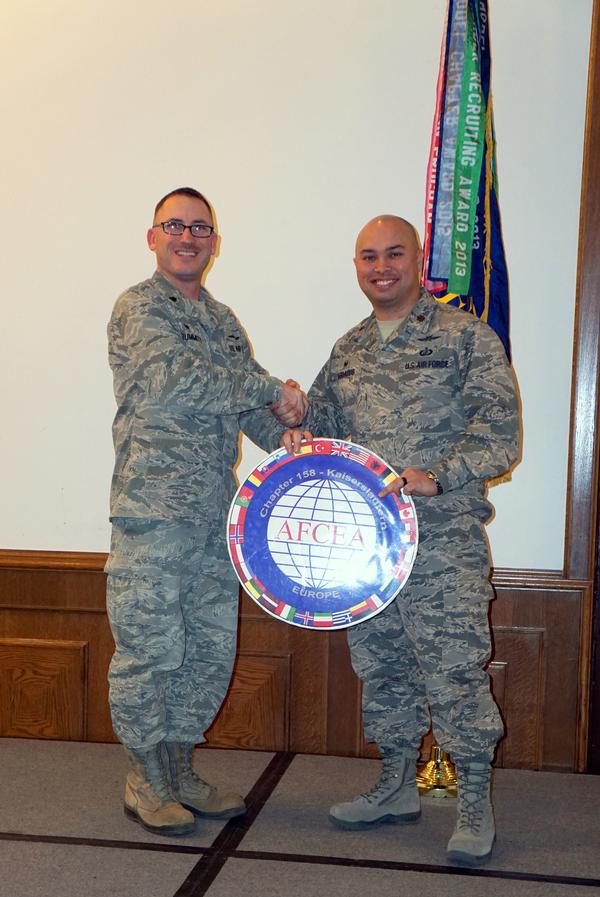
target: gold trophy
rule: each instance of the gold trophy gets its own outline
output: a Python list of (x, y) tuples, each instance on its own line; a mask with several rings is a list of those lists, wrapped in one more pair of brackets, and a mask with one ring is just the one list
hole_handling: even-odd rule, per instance
[(419, 792), (423, 795), (439, 798), (456, 797), (457, 791), (457, 785), (455, 769), (448, 755), (439, 746), (434, 743), (431, 749), (430, 760), (418, 765), (416, 779)]

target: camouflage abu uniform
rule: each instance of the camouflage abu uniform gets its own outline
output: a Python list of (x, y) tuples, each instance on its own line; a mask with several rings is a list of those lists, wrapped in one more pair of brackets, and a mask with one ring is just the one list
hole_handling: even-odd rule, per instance
[(116, 735), (128, 748), (141, 749), (166, 741), (200, 742), (224, 700), (234, 660), (237, 619), (237, 582), (227, 555), (224, 532), (227, 509), (236, 488), (232, 469), (237, 457), (240, 412), (264, 407), (280, 398), (281, 381), (271, 376), (253, 359), (245, 336), (234, 314), (202, 288), (199, 302), (188, 299), (158, 272), (154, 276), (124, 293), (117, 301), (108, 327), (110, 360), (118, 409), (113, 426), (116, 461), (111, 492), (112, 545), (108, 565), (108, 611), (116, 648), (109, 672), (111, 708)]
[(501, 344), (490, 327), (466, 313), (438, 303), (424, 290), (418, 302), (396, 331), (384, 343), (373, 314), (340, 338), (308, 394), (313, 405), (303, 425), (316, 435), (349, 438), (370, 448), (399, 471), (409, 467), (436, 472), (444, 491), (440, 496), (414, 498), (419, 524), (419, 551), (410, 579), (393, 604), (370, 621), (347, 630), (353, 665), (364, 684), (363, 710), (366, 733), (386, 751), (416, 747), (429, 727), (429, 706), (437, 742), (457, 760), (474, 758), (491, 759), (504, 727), (490, 692), (486, 665), (490, 656), (488, 604), (493, 595), (489, 579), (489, 556), (482, 524), (489, 518), (491, 506), (484, 496), (484, 481), (503, 472), (516, 460), (518, 433), (517, 406), (512, 378)]

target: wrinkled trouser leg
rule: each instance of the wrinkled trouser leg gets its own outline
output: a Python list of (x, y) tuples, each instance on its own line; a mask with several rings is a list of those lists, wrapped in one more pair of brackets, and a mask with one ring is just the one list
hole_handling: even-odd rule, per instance
[(393, 753), (417, 747), (430, 725), (427, 699), (423, 677), (405, 631), (397, 599), (376, 617), (347, 630), (353, 668), (363, 683), (362, 705), (363, 709), (363, 726), (368, 740), (376, 741), (384, 753)]
[(237, 590), (224, 555), (225, 548), (214, 544), (203, 527), (162, 521), (121, 519), (114, 522), (111, 552), (107, 566), (107, 609), (115, 644), (115, 652), (109, 670), (109, 696), (114, 730), (123, 744), (132, 749), (146, 748), (161, 741), (202, 741), (204, 731), (211, 725), (228, 688), (235, 655), (237, 620)]
[(236, 653), (239, 584), (230, 561), (224, 539), (209, 539), (206, 548), (187, 568), (182, 582), (181, 603), (185, 621), (185, 652), (182, 665), (170, 674), (165, 684), (167, 716), (167, 741), (193, 742), (200, 743), (205, 740), (204, 735), (220, 710), (230, 684)]
[(502, 721), (490, 691), (489, 676), (486, 670), (491, 650), (487, 607), (493, 594), (488, 578), (489, 570), (487, 547), (481, 524), (468, 518), (461, 518), (458, 523), (420, 533), (419, 551), (408, 583), (389, 607), (373, 619), (349, 630), (349, 641), (354, 669), (363, 681), (363, 711), (366, 734), (382, 746), (416, 747), (429, 727), (429, 709), (437, 743), (455, 759), (492, 759), (497, 741), (503, 733)]

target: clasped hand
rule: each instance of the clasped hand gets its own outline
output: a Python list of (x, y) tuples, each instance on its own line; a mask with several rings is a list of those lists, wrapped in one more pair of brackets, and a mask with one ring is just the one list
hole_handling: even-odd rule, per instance
[(296, 427), (300, 425), (308, 412), (309, 405), (309, 401), (306, 395), (295, 380), (289, 379), (283, 384), (281, 397), (278, 402), (272, 404), (270, 408), (277, 420), (286, 427)]

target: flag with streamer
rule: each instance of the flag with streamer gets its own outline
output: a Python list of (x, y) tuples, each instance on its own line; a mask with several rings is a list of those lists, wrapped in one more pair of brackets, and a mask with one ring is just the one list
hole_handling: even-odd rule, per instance
[(448, 5), (436, 95), (436, 105), (427, 175), (423, 284), (438, 300), (467, 310), (488, 323), (498, 333), (510, 361), (508, 283), (498, 203), (495, 139), (490, 82), (491, 61), (489, 42), (488, 0), (448, 0)]

